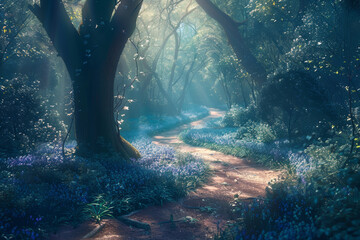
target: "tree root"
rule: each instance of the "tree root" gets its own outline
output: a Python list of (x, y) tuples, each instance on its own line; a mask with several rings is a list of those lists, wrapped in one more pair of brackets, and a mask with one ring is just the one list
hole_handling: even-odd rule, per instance
[(142, 222), (130, 219), (123, 216), (123, 217), (116, 218), (118, 219), (118, 220), (127, 225), (137, 228), (143, 229), (147, 231), (151, 231), (151, 228), (149, 224)]
[(90, 232), (83, 237), (82, 239), (86, 239), (94, 237), (100, 230), (102, 230), (105, 225), (106, 224), (101, 224), (99, 225)]

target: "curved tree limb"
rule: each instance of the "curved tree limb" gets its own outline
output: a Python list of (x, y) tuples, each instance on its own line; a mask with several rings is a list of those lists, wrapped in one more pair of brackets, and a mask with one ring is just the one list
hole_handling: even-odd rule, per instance
[[(80, 37), (78, 32), (72, 23), (70, 18), (66, 11), (64, 4), (61, 0), (41, 0), (39, 4), (29, 5), (29, 8), (34, 14), (42, 24), (46, 31), (49, 37), (58, 53), (63, 59), (69, 70), (70, 69), (75, 70), (78, 66), (76, 65), (77, 61), (80, 57), (80, 53), (81, 45)], [(74, 73), (69, 72), (71, 76)]]
[(229, 43), (233, 49), (238, 59), (243, 67), (251, 76), (260, 87), (265, 83), (267, 75), (265, 68), (262, 65), (255, 57), (246, 43), (238, 28), (240, 24), (232, 19), (232, 18), (222, 11), (213, 3), (209, 0), (196, 0), (196, 1), (210, 17), (217, 21), (223, 28), (227, 36)]

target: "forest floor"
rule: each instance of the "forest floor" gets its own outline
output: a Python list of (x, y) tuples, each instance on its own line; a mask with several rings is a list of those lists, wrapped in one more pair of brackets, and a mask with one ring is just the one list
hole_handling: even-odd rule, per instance
[[(178, 137), (181, 132), (190, 128), (201, 128), (209, 120), (223, 116), (225, 113), (215, 109), (210, 109), (210, 115), (207, 117), (162, 133), (152, 138), (154, 143), (170, 145), (179, 151), (193, 154), (203, 159), (209, 164), (212, 170), (212, 174), (208, 182), (194, 192), (190, 193), (187, 197), (176, 202), (167, 203), (161, 206), (152, 206), (139, 211), (130, 216), (129, 218), (141, 222), (148, 223), (151, 227), (151, 231), (144, 230), (130, 227), (114, 219), (104, 220), (105, 226), (95, 237), (89, 239), (148, 239), (165, 240), (169, 239), (173, 240), (212, 239), (217, 232), (219, 227), (222, 228), (232, 221), (231, 213), (229, 205), (233, 199), (235, 194), (239, 194), (239, 198), (247, 199), (260, 196), (264, 196), (266, 187), (270, 181), (278, 176), (279, 172), (267, 169), (250, 163), (249, 161), (204, 148), (191, 146), (184, 143)], [(95, 228), (95, 223), (87, 222), (74, 229), (71, 227), (65, 227), (59, 230), (58, 234), (51, 237), (52, 240), (65, 240), (80, 239)], [(173, 218), (173, 222), (169, 221)]]

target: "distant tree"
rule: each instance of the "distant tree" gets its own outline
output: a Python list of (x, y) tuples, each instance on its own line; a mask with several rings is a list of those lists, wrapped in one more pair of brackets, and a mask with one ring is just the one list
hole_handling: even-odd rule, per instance
[(119, 60), (128, 39), (134, 31), (137, 18), (144, 0), (87, 0), (82, 9), (82, 22), (78, 30), (74, 26), (66, 10), (62, 0), (40, 0), (39, 4), (30, 5), (30, 9), (42, 24), (59, 55), (63, 59), (72, 81), (74, 96), (74, 102), (75, 132), (78, 145), (78, 153), (82, 154), (94, 152), (98, 153), (112, 151), (118, 152), (124, 159), (140, 157), (140, 153), (119, 135), (114, 117), (114, 81)]
[(253, 88), (254, 85), (251, 78), (249, 78), (247, 73), (243, 71), (235, 55), (230, 55), (228, 56), (222, 56), (219, 62), (218, 68), (221, 74), (219, 81), (223, 89), (227, 105), (229, 109), (234, 105), (242, 105), (247, 108), (249, 102), (250, 102), (249, 96), (251, 93), (254, 103), (256, 100), (255, 95), (255, 91)]
[[(142, 17), (140, 20), (139, 29), (134, 36), (134, 42), (138, 51), (136, 54), (140, 56), (139, 64), (142, 74), (139, 75), (138, 99), (137, 104), (139, 109), (143, 108), (145, 113), (163, 113), (175, 115), (180, 113), (186, 93), (189, 88), (190, 78), (186, 72), (196, 69), (197, 60), (193, 58), (194, 49), (188, 50), (182, 35), (185, 27), (186, 21), (196, 11), (197, 7), (193, 7), (192, 1), (188, 3), (181, 1), (172, 0), (165, 1), (153, 2), (151, 8), (147, 12), (155, 12), (159, 19)], [(149, 36), (159, 31), (156, 37)], [(191, 52), (191, 56), (185, 56), (187, 52)], [(184, 8), (182, 7), (184, 2), (186, 4)], [(158, 24), (159, 20), (163, 24)], [(158, 35), (163, 35), (159, 39)]]

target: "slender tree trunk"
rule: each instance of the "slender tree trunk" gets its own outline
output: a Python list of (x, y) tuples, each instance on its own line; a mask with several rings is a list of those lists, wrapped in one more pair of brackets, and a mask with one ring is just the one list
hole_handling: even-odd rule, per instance
[(196, 63), (197, 55), (196, 53), (194, 57), (194, 58), (185, 76), (183, 89), (180, 96), (177, 101), (177, 110), (178, 114), (180, 114), (185, 100), (187, 89), (188, 89), (190, 85), (192, 80), (190, 75), (194, 69), (195, 63)]
[(350, 156), (353, 154), (357, 129), (355, 122), (354, 112), (353, 105), (354, 105), (352, 93), (354, 87), (353, 84), (353, 72), (351, 64), (352, 62), (352, 54), (355, 49), (352, 36), (351, 27), (351, 15), (352, 17), (351, 8), (352, 4), (350, 5), (346, 5), (345, 8), (344, 20), (345, 24), (344, 35), (344, 43), (343, 41), (344, 49), (344, 58), (346, 62), (346, 74), (348, 82), (348, 103), (349, 113), (348, 117), (350, 118), (351, 128), (351, 138), (350, 136), (351, 145), (349, 155)]
[(147, 113), (148, 113), (149, 108), (151, 105), (151, 100), (150, 102), (151, 96), (151, 90), (153, 89), (150, 89), (151, 83), (152, 78), (153, 80), (153, 71), (145, 55), (143, 51), (141, 55), (144, 58), (141, 62), (141, 66), (146, 74), (144, 76), (140, 75), (139, 100), (140, 104), (142, 105), (142, 109)]
[(292, 133), (292, 124), (293, 114), (293, 110), (289, 110), (288, 115), (288, 124), (287, 129), (288, 127), (287, 131), (288, 129), (288, 139), (290, 143), (292, 140), (291, 131)]
[(168, 87), (168, 92), (169, 96), (172, 96), (173, 86), (173, 85), (175, 74), (176, 67), (179, 54), (180, 46), (180, 39), (179, 35), (175, 30), (174, 34), (175, 42), (174, 57), (172, 66), (169, 80)]
[(240, 86), (242, 94), (244, 105), (245, 108), (247, 108), (248, 104), (246, 98), (245, 92), (244, 89), (243, 83), (240, 79)]
[(221, 81), (220, 81), (223, 88), (224, 93), (226, 98), (226, 103), (229, 110), (231, 109), (232, 103), (231, 95), (229, 91), (229, 89), (227, 85), (226, 77), (224, 73), (222, 73), (222, 77), (223, 76)]
[(3, 61), (1, 60), (3, 60), (0, 52), (0, 78), (3, 77)]

